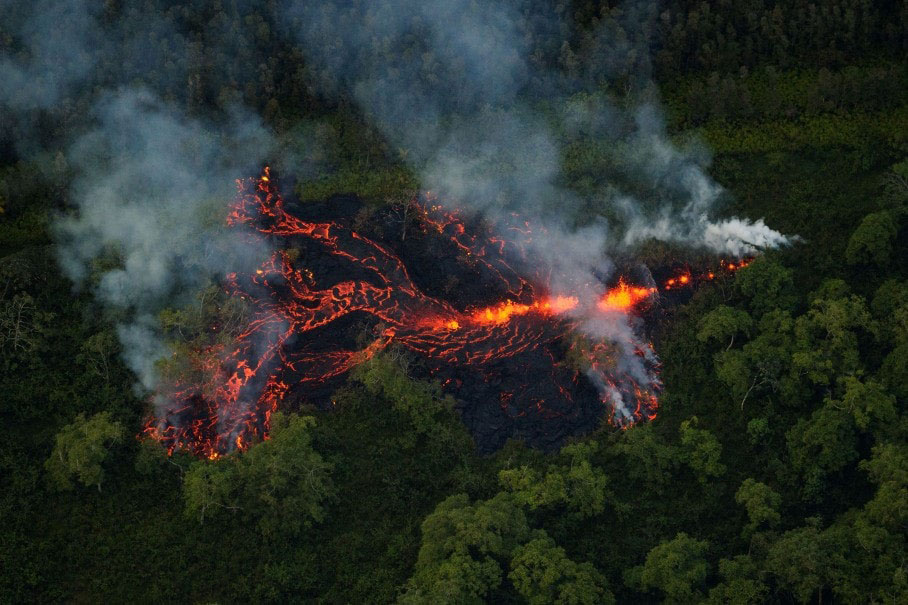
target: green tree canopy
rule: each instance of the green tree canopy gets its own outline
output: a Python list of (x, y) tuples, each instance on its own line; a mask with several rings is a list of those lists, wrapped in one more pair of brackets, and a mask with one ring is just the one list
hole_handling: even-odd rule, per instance
[(269, 537), (277, 537), (285, 533), (291, 535), (324, 519), (326, 512), (323, 502), (334, 493), (330, 475), (332, 468), (313, 448), (311, 432), (315, 422), (314, 418), (276, 412), (272, 414), (269, 439), (253, 446), (247, 452), (237, 452), (214, 461), (200, 460), (193, 463), (184, 476), (183, 492), (186, 514), (204, 521), (206, 517), (230, 511), (257, 522), (263, 534)]
[(746, 533), (752, 532), (762, 526), (772, 527), (780, 521), (781, 517), (778, 511), (781, 501), (781, 496), (766, 484), (748, 478), (741, 485), (735, 495), (735, 499), (738, 504), (743, 505), (747, 512), (750, 523), (745, 529)]
[(737, 272), (735, 282), (735, 286), (743, 295), (749, 299), (751, 308), (757, 313), (761, 313), (774, 309), (789, 309), (793, 304), (795, 299), (794, 292), (793, 275), (791, 270), (785, 267), (775, 258), (768, 256), (759, 256), (748, 265)]
[(503, 566), (517, 546), (528, 538), (530, 531), (524, 513), (510, 494), (500, 493), (492, 499), (471, 504), (466, 494), (453, 495), (445, 500), (422, 523), (422, 543), (412, 577), (405, 593), (401, 598), (401, 603), (483, 603), (490, 592), (499, 586), (503, 578)]
[(894, 241), (898, 233), (898, 225), (890, 212), (883, 211), (868, 214), (850, 237), (846, 250), (846, 258), (849, 264), (874, 264), (880, 266), (884, 266), (891, 260)]
[(719, 563), (719, 572), (723, 581), (710, 590), (707, 602), (713, 605), (756, 605), (765, 602), (770, 589), (762, 581), (762, 574), (757, 565), (748, 555), (738, 555), (731, 559), (722, 559)]
[(562, 449), (562, 454), (570, 458), (570, 466), (552, 464), (542, 478), (537, 472), (526, 466), (513, 469), (504, 469), (499, 472), (499, 483), (513, 494), (517, 501), (533, 510), (540, 507), (549, 507), (562, 506), (581, 518), (597, 514), (604, 509), (608, 480), (603, 471), (592, 464), (590, 458), (596, 449), (596, 442), (568, 445)]
[(702, 599), (701, 587), (707, 576), (709, 567), (705, 557), (708, 547), (708, 542), (695, 539), (680, 531), (673, 540), (657, 545), (647, 555), (644, 565), (633, 568), (626, 573), (628, 583), (649, 590), (657, 590), (664, 594), (667, 603), (693, 603)]
[(101, 412), (87, 419), (80, 413), (72, 423), (62, 428), (56, 437), (53, 450), (45, 465), (51, 485), (59, 490), (69, 490), (73, 488), (72, 481), (74, 477), (85, 486), (95, 486), (100, 491), (104, 473), (102, 465), (108, 455), (109, 446), (121, 440), (125, 431), (121, 424), (112, 420), (110, 412)]
[(747, 334), (752, 326), (753, 322), (750, 316), (744, 311), (723, 305), (720, 305), (708, 313), (700, 320), (697, 338), (702, 342), (717, 341), (723, 343), (727, 341), (726, 350), (734, 344), (735, 336), (740, 333)]
[(721, 444), (715, 436), (707, 430), (695, 428), (699, 422), (696, 416), (682, 422), (680, 429), (682, 458), (696, 474), (699, 481), (704, 484), (711, 478), (719, 477), (725, 474), (727, 468), (720, 461), (722, 449)]
[(531, 605), (542, 605), (553, 603), (561, 605), (602, 604), (614, 603), (614, 597), (606, 587), (604, 577), (589, 563), (577, 563), (569, 559), (564, 550), (556, 545), (553, 540), (544, 534), (516, 548), (511, 561), (511, 571), (508, 576), (516, 589)]

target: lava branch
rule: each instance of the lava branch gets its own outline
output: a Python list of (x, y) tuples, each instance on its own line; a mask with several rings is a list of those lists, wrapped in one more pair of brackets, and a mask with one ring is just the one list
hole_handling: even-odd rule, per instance
[[(148, 419), (145, 433), (165, 444), (169, 452), (182, 448), (197, 455), (214, 458), (267, 437), (269, 418), (293, 388), (338, 377), (394, 343), (425, 357), (437, 365), (480, 367), (565, 340), (593, 316), (604, 325), (620, 326), (626, 342), (593, 341), (579, 353), (583, 374), (596, 386), (615, 426), (626, 428), (638, 420), (654, 418), (658, 407), (658, 362), (651, 345), (634, 336), (632, 312), (654, 301), (658, 288), (629, 284), (623, 279), (601, 294), (548, 292), (542, 276), (523, 277), (508, 262), (521, 255), (520, 244), (493, 235), (485, 238), (471, 234), (458, 214), (445, 211), (431, 196), (414, 208), (423, 225), (450, 240), (453, 246), (503, 284), (507, 299), (488, 306), (459, 310), (446, 301), (425, 294), (414, 282), (402, 260), (387, 247), (364, 236), (338, 221), (306, 222), (288, 210), (266, 167), (260, 178), (237, 181), (239, 196), (228, 218), (229, 225), (244, 225), (275, 242), (304, 241), (349, 268), (348, 279), (323, 283), (284, 249), (275, 253), (253, 274), (232, 274), (225, 284), (229, 295), (246, 297), (254, 307), (253, 318), (232, 349), (210, 350), (206, 367), (197, 368), (206, 378), (205, 384), (177, 385), (160, 396), (169, 402), (159, 416)], [(324, 340), (313, 336), (351, 313), (364, 313), (375, 318), (377, 327), (372, 342), (360, 349), (326, 348)], [(669, 279), (665, 290), (695, 282), (689, 272)], [(529, 232), (530, 226), (517, 220), (513, 229)], [(557, 383), (564, 400), (571, 401), (570, 394)], [(501, 402), (510, 401), (513, 394), (501, 393)], [(738, 266), (728, 263), (723, 269), (732, 271)]]

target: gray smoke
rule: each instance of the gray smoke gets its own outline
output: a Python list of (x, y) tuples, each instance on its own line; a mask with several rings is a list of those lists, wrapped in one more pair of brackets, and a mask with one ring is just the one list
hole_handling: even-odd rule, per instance
[[(671, 143), (654, 101), (627, 106), (627, 98), (615, 102), (577, 73), (571, 74), (570, 49), (562, 50), (562, 70), (547, 69), (528, 49), (529, 29), (568, 31), (556, 8), (531, 8), (522, 3), (467, 0), (392, 0), (384, 3), (288, 1), (286, 14), (327, 94), (352, 99), (372, 119), (420, 177), (421, 185), (446, 200), (504, 225), (511, 210), (545, 228), (522, 241), (533, 269), (543, 266), (551, 273), (551, 289), (600, 295), (613, 268), (608, 254), (628, 251), (648, 240), (670, 241), (736, 256), (787, 243), (786, 238), (760, 221), (715, 218), (714, 213), (723, 191), (704, 172), (708, 157), (698, 149), (682, 151)], [(645, 31), (654, 13), (652, 2), (628, 5), (627, 19), (640, 19), (638, 39), (615, 38), (611, 23), (604, 25), (597, 38), (608, 73), (645, 72), (646, 66)], [(654, 381), (638, 351), (648, 351), (624, 317), (603, 319), (581, 307), (574, 313), (588, 335), (613, 341), (622, 349), (620, 368), (645, 387)], [(566, 186), (564, 147), (572, 141), (597, 149), (607, 149), (616, 166), (615, 175), (603, 175), (593, 203)], [(618, 393), (612, 393), (619, 417), (627, 412)], [(613, 390), (598, 376), (591, 376), (603, 391)]]
[(186, 37), (147, 7), (131, 8), (127, 20), (103, 20), (104, 3), (81, 0), (14, 1), (0, 3), (0, 34), (11, 42), (0, 56), (0, 106), (3, 130), (10, 132), (21, 157), (38, 158), (45, 152), (31, 129), (43, 112), (63, 122), (88, 123), (73, 138), (62, 143), (73, 180), (68, 194), (73, 210), (54, 223), (60, 266), (79, 288), (91, 288), (116, 321), (124, 362), (138, 375), (140, 392), (161, 390), (156, 363), (171, 352), (163, 337), (158, 314), (162, 309), (190, 304), (201, 287), (233, 271), (251, 271), (271, 254), (270, 245), (255, 234), (225, 227), (226, 207), (235, 194), (234, 179), (258, 173), (265, 158), (271, 156), (275, 142), (258, 117), (236, 104), (214, 121), (190, 117), (185, 109), (136, 82), (147, 77), (165, 91), (185, 88), (193, 57), (178, 67), (166, 61), (161, 48), (189, 48)]
[[(304, 46), (307, 69), (324, 96), (354, 100), (420, 176), (423, 187), (501, 224), (513, 210), (546, 228), (523, 242), (534, 265), (547, 267), (554, 288), (571, 291), (602, 290), (602, 280), (615, 270), (608, 254), (631, 249), (647, 239), (674, 241), (736, 255), (787, 241), (760, 221), (713, 216), (723, 193), (705, 174), (707, 156), (696, 150), (672, 146), (654, 104), (615, 102), (593, 85), (590, 68), (573, 64), (570, 49), (562, 49), (557, 70), (530, 46), (534, 31), (567, 32), (570, 27), (558, 7), (480, 0), (390, 0), (386, 2), (287, 2), (285, 13), (290, 33)], [(96, 295), (123, 318), (118, 328), (127, 361), (147, 389), (156, 386), (154, 362), (166, 352), (155, 316), (162, 307), (177, 305), (202, 284), (224, 273), (257, 265), (269, 251), (263, 241), (223, 234), (220, 214), (235, 177), (254, 173), (275, 146), (257, 119), (239, 108), (215, 123), (197, 119), (138, 85), (126, 85), (148, 74), (171, 74), (162, 94), (197, 86), (200, 63), (194, 43), (150, 13), (137, 28), (139, 8), (130, 14), (128, 31), (115, 22), (101, 25), (102, 4), (80, 0), (14, 1), (0, 5), (1, 32), (15, 35), (17, 54), (0, 56), (0, 106), (5, 126), (26, 140), (33, 112), (67, 107), (73, 92), (91, 88), (91, 128), (68, 146), (67, 157), (76, 175), (71, 196), (77, 212), (57, 223), (61, 266), (79, 284), (100, 270)], [(595, 41), (605, 74), (645, 81), (647, 35), (618, 36), (612, 22), (605, 22)], [(573, 141), (611, 151), (614, 165), (594, 177), (594, 194), (567, 187), (565, 150)], [(638, 344), (621, 323), (587, 321), (587, 332), (635, 348)], [(161, 47), (184, 48), (188, 60), (175, 68), (155, 50)], [(644, 22), (654, 14), (652, 2), (628, 6), (627, 20)], [(98, 269), (96, 258), (114, 255), (120, 261), (111, 269)], [(626, 363), (640, 363), (629, 349)], [(642, 367), (627, 370), (643, 376)]]
[(98, 44), (101, 38), (95, 19), (100, 3), (81, 0), (40, 0), (33, 2), (11, 2), (0, 8), (0, 15), (5, 21), (3, 29), (16, 32), (24, 50), (16, 56), (0, 56), (0, 103), (17, 112), (31, 109), (54, 107), (66, 93), (82, 83), (91, 73), (95, 55), (89, 51)]
[(163, 307), (185, 305), (203, 284), (233, 271), (251, 271), (271, 254), (267, 242), (251, 233), (239, 237), (234, 229), (224, 229), (227, 202), (234, 195), (233, 182), (236, 175), (255, 174), (272, 145), (271, 139), (255, 117), (238, 109), (227, 122), (213, 125), (189, 118), (145, 90), (127, 90), (107, 95), (95, 107), (96, 126), (79, 139), (69, 151), (69, 160), (77, 174), (71, 193), (76, 212), (56, 222), (61, 267), (77, 284), (84, 283), (91, 273), (95, 259), (109, 253), (118, 257), (117, 267), (101, 272), (95, 294), (107, 306), (127, 312), (118, 329), (127, 363), (148, 390), (158, 385), (154, 362), (168, 352), (158, 327), (157, 314)]
[[(712, 215), (723, 190), (705, 174), (703, 153), (683, 152), (671, 144), (654, 103), (645, 103), (627, 111), (598, 93), (593, 103), (578, 102), (556, 87), (565, 83), (564, 74), (537, 66), (526, 42), (528, 28), (548, 19), (547, 30), (567, 27), (555, 11), (530, 14), (519, 2), (477, 2), (473, 0), (392, 0), (388, 2), (288, 2), (286, 13), (325, 91), (354, 99), (420, 174), (422, 186), (494, 219), (506, 210), (516, 209), (528, 217), (576, 225), (576, 213), (585, 203), (562, 182), (564, 139), (578, 133), (595, 145), (613, 145), (621, 149), (624, 174), (651, 188), (657, 199), (642, 200), (612, 184), (603, 194), (601, 218), (611, 218), (613, 233), (600, 221), (605, 249), (586, 250), (586, 256), (637, 244), (647, 239), (672, 240), (729, 254), (753, 253), (752, 244), (775, 246), (787, 240), (761, 223), (741, 219), (717, 220)], [(546, 113), (522, 100), (527, 92), (548, 91)], [(650, 3), (631, 5), (628, 14), (652, 14)], [(628, 55), (628, 39), (610, 45)], [(605, 27), (599, 36), (605, 38), (611, 31)]]

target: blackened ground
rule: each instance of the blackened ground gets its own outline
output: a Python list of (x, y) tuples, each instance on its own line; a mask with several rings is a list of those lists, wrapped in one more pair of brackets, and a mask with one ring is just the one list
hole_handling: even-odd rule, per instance
[[(437, 380), (456, 401), (456, 408), (480, 452), (487, 453), (499, 448), (510, 438), (521, 439), (531, 446), (548, 451), (560, 447), (569, 437), (594, 431), (602, 422), (606, 410), (595, 388), (582, 372), (563, 363), (565, 345), (555, 338), (542, 340), (536, 349), (484, 365), (453, 365), (429, 359), (415, 359), (410, 368), (415, 378)], [(335, 221), (350, 227), (394, 252), (404, 263), (414, 283), (428, 296), (447, 301), (460, 310), (500, 303), (508, 297), (509, 285), (521, 281), (517, 275), (494, 275), (483, 262), (471, 262), (448, 236), (420, 222), (418, 216), (404, 216), (402, 208), (386, 207), (371, 210), (355, 197), (344, 195), (317, 203), (287, 203), (287, 210), (306, 221)], [(377, 321), (367, 313), (351, 313), (317, 330), (301, 335), (287, 343), (288, 348), (305, 347), (309, 350), (362, 349)], [(366, 274), (304, 238), (291, 238), (280, 245), (293, 247), (321, 289), (346, 279), (369, 279)], [(291, 387), (288, 399), (297, 405), (305, 403), (329, 410), (331, 393), (342, 383), (344, 376), (322, 382), (293, 383), (289, 375)], [(466, 227), (480, 231), (485, 227), (477, 222)], [(517, 299), (533, 294), (517, 292)]]

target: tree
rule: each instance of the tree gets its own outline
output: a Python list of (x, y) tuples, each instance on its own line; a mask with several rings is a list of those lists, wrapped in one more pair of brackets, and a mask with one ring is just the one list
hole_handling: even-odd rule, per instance
[(542, 535), (516, 548), (511, 561), (511, 571), (508, 576), (516, 589), (531, 605), (543, 605), (551, 603), (567, 605), (596, 604), (614, 603), (614, 598), (605, 585), (605, 578), (589, 563), (578, 564), (567, 557), (564, 550), (556, 545), (553, 540), (541, 531)]
[(246, 496), (244, 500), (259, 516), (259, 525), (265, 536), (276, 536), (286, 532), (291, 535), (324, 519), (326, 514), (324, 503), (333, 493), (331, 475), (332, 465), (324, 461), (312, 444), (312, 428), (316, 424), (313, 417), (276, 412), (271, 415), (269, 438), (253, 447), (241, 457), (240, 480)]
[(37, 348), (46, 330), (46, 326), (53, 317), (50, 313), (39, 311), (36, 306), (33, 297), (26, 293), (15, 294), (11, 299), (0, 299), (0, 347), (11, 353), (20, 353), (32, 351)]
[(632, 430), (626, 431), (621, 435), (621, 439), (615, 447), (616, 452), (626, 457), (628, 461), (627, 472), (631, 478), (641, 483), (647, 488), (658, 493), (662, 492), (671, 479), (673, 472), (679, 464), (680, 455), (677, 447), (664, 442), (653, 429), (653, 424), (637, 425)]
[(858, 458), (854, 420), (851, 414), (836, 408), (828, 402), (813, 413), (809, 419), (800, 419), (787, 433), (788, 448), (793, 468), (805, 476), (804, 494), (812, 498), (822, 496), (826, 476), (830, 473), (837, 472)]
[(534, 470), (526, 466), (515, 469), (506, 469), (499, 472), (499, 483), (513, 494), (517, 501), (533, 510), (540, 507), (562, 506), (581, 519), (601, 512), (604, 508), (608, 479), (602, 471), (592, 465), (589, 458), (595, 452), (597, 445), (595, 441), (565, 446), (561, 453), (571, 457), (571, 466), (551, 465), (544, 477), (539, 477)]
[(751, 307), (755, 312), (760, 313), (775, 309), (789, 309), (793, 304), (795, 299), (793, 285), (792, 271), (782, 265), (776, 260), (768, 256), (760, 256), (736, 273), (735, 284), (736, 288), (750, 300)]
[(72, 477), (77, 478), (84, 486), (95, 485), (100, 492), (104, 473), (102, 465), (108, 455), (108, 448), (122, 439), (124, 430), (120, 423), (112, 421), (110, 412), (100, 412), (87, 420), (83, 414), (79, 414), (73, 423), (66, 426), (57, 434), (54, 447), (50, 457), (46, 460), (45, 465), (52, 486), (60, 491), (72, 489)]
[(683, 460), (697, 473), (698, 482), (706, 483), (710, 477), (720, 477), (727, 471), (725, 465), (720, 462), (722, 448), (717, 438), (709, 431), (695, 428), (698, 422), (697, 416), (690, 419), (682, 421), (680, 429)]
[(236, 454), (212, 461), (196, 460), (186, 472), (183, 481), (182, 491), (185, 506), (184, 511), (188, 517), (198, 517), (200, 523), (204, 523), (205, 519), (226, 510), (236, 512), (241, 510), (239, 492), (237, 462)]
[(785, 398), (796, 404), (799, 394), (799, 377), (790, 377), (790, 370), (795, 322), (788, 311), (775, 309), (765, 313), (759, 318), (757, 335), (740, 349), (731, 349), (719, 352), (714, 359), (715, 369), (717, 377), (730, 388), (733, 395), (739, 399), (742, 407), (750, 395), (766, 385), (776, 391), (781, 391)]
[(850, 237), (846, 250), (846, 259), (851, 265), (864, 264), (875, 264), (879, 266), (885, 266), (891, 259), (894, 241), (898, 233), (898, 225), (890, 212), (882, 211), (868, 214)]
[(82, 345), (78, 359), (94, 374), (103, 380), (105, 384), (109, 384), (117, 346), (116, 335), (110, 330), (105, 330), (88, 337)]
[(746, 312), (723, 305), (721, 305), (704, 316), (700, 321), (697, 339), (702, 342), (708, 342), (712, 340), (723, 342), (727, 341), (726, 350), (730, 349), (734, 343), (736, 335), (742, 333), (747, 334), (751, 328), (753, 323), (751, 318)]
[(866, 513), (874, 522), (895, 532), (902, 531), (908, 521), (908, 447), (900, 444), (888, 443), (873, 448), (873, 454), (871, 458), (860, 463), (860, 467), (868, 473), (872, 481), (878, 485), (877, 493), (865, 508)]
[(832, 403), (851, 412), (858, 430), (866, 431), (873, 427), (878, 435), (888, 432), (897, 424), (896, 398), (886, 392), (879, 383), (872, 379), (862, 382), (854, 376), (847, 376), (842, 380), (845, 390), (841, 404)]
[(745, 529), (745, 533), (751, 533), (764, 524), (770, 527), (778, 524), (781, 518), (778, 509), (781, 502), (781, 496), (766, 484), (748, 478), (741, 485), (735, 495), (736, 502), (744, 507), (747, 512), (750, 522)]
[(795, 351), (792, 355), (792, 371), (804, 374), (811, 382), (821, 385), (828, 385), (838, 377), (857, 374), (864, 369), (858, 346), (860, 334), (877, 335), (878, 327), (867, 308), (864, 299), (855, 295), (832, 298), (819, 297), (814, 300), (810, 310), (804, 315), (797, 318), (795, 325)]
[(762, 575), (749, 555), (739, 555), (731, 559), (722, 559), (719, 563), (719, 572), (724, 580), (709, 591), (708, 603), (718, 605), (754, 605), (765, 602), (769, 592), (768, 588), (761, 580)]
[(416, 436), (423, 435), (428, 438), (429, 443), (449, 451), (453, 448), (461, 448), (469, 438), (463, 428), (462, 424), (456, 421), (452, 412), (453, 398), (443, 397), (439, 385), (435, 383), (415, 380), (408, 376), (405, 357), (396, 357), (390, 354), (382, 354), (373, 357), (356, 368), (352, 375), (353, 380), (362, 383), (372, 395), (383, 395), (395, 409), (410, 420), (414, 430), (402, 431), (400, 436), (407, 446), (412, 447), (416, 445)]
[(813, 524), (787, 532), (771, 546), (767, 555), (765, 567), (776, 579), (780, 587), (790, 590), (798, 600), (805, 603), (812, 599), (813, 595), (827, 586), (835, 567), (833, 558), (841, 558), (843, 553), (840, 548), (829, 540), (830, 536), (824, 534)]
[(524, 513), (510, 494), (500, 493), (492, 499), (471, 504), (466, 494), (452, 495), (437, 506), (434, 512), (426, 518), (422, 525), (422, 542), (414, 572), (400, 601), (404, 603), (484, 603), (489, 592), (499, 586), (502, 580), (502, 562), (508, 560), (514, 549), (528, 538), (529, 530)]
[(332, 465), (324, 461), (312, 446), (311, 430), (315, 423), (314, 418), (276, 412), (271, 415), (269, 439), (252, 446), (247, 452), (236, 452), (215, 460), (199, 460), (194, 462), (186, 472), (183, 483), (183, 494), (186, 514), (203, 522), (206, 518), (230, 511), (257, 523), (265, 537), (291, 536), (323, 519), (326, 513), (323, 503), (334, 492), (330, 475)]
[(683, 532), (679, 532), (673, 540), (658, 545), (649, 552), (643, 565), (628, 570), (625, 575), (626, 581), (632, 586), (637, 586), (644, 589), (655, 589), (664, 593), (667, 603), (692, 603), (701, 600), (703, 596), (699, 588), (706, 578), (709, 568), (705, 555), (709, 544), (705, 541), (698, 541)]

